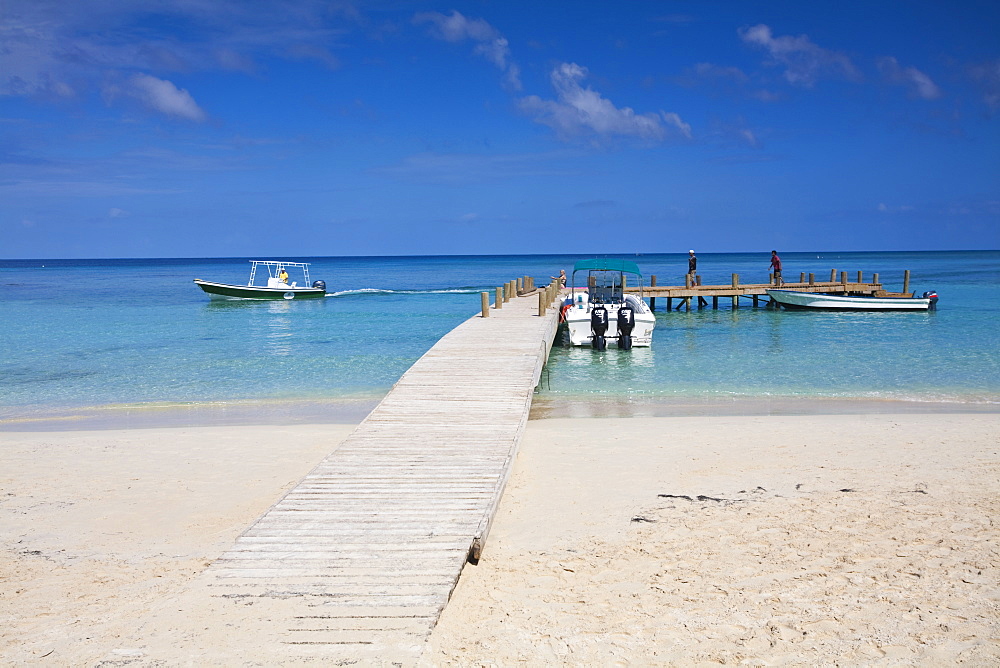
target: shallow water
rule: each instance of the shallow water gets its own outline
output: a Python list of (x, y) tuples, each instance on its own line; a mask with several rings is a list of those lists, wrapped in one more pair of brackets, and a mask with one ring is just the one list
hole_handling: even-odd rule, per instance
[[(285, 302), (212, 301), (192, 283), (192, 278), (244, 283), (250, 269), (246, 259), (192, 259), (72, 261), (0, 261), (0, 317), (8, 326), (0, 358), (0, 428), (97, 422), (174, 420), (355, 421), (365, 414), (413, 362), (453, 327), (479, 311), (480, 292), (527, 273), (541, 283), (582, 257), (550, 256), (294, 258), (312, 262), (312, 278), (327, 281), (327, 299)], [(801, 270), (827, 279), (831, 270), (879, 272), (888, 289), (900, 289), (904, 268), (912, 271), (911, 290), (937, 290), (941, 300), (936, 313), (828, 314), (728, 306), (667, 312), (659, 299), (653, 347), (625, 352), (555, 347), (537, 394), (551, 405), (592, 401), (688, 403), (732, 399), (863, 399), (992, 405), (1000, 403), (1000, 351), (994, 340), (1000, 320), (1000, 252), (783, 254), (786, 280), (796, 280)], [(705, 284), (729, 283), (734, 272), (745, 282), (766, 282), (769, 253), (699, 255), (699, 271)], [(647, 277), (655, 274), (660, 285), (682, 283), (687, 258), (675, 254), (632, 256)]]

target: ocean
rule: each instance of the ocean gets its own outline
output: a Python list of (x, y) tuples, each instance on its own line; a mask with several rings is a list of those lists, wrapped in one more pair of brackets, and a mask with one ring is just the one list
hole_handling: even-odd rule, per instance
[[(0, 430), (62, 429), (246, 423), (353, 422), (363, 418), (408, 367), (447, 332), (479, 311), (480, 292), (527, 274), (542, 284), (584, 256), (527, 255), (519, 256), (357, 257), (276, 258), (312, 263), (311, 278), (326, 280), (326, 299), (271, 302), (210, 300), (191, 279), (245, 284), (250, 269), (249, 259), (0, 260), (0, 320), (7, 328), (0, 345)], [(536, 393), (537, 415), (699, 414), (705, 411), (781, 411), (806, 401), (809, 406), (877, 405), (886, 411), (905, 405), (935, 410), (1000, 410), (1000, 251), (782, 253), (786, 281), (796, 281), (801, 271), (828, 279), (830, 270), (879, 274), (889, 290), (901, 290), (904, 270), (910, 269), (912, 291), (936, 290), (940, 297), (938, 311), (926, 313), (812, 313), (753, 308), (747, 300), (736, 310), (723, 298), (719, 307), (666, 312), (663, 298), (656, 305), (657, 323), (652, 348), (627, 351), (555, 347)], [(703, 284), (728, 283), (735, 272), (743, 283), (767, 282), (770, 253), (698, 254)], [(633, 260), (660, 285), (683, 284), (687, 254), (609, 255)]]

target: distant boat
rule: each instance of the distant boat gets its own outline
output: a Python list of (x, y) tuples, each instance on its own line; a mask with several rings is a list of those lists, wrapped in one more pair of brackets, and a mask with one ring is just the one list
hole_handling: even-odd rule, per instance
[[(252, 262), (250, 277), (246, 285), (227, 284), (194, 279), (195, 283), (213, 299), (287, 300), (325, 297), (326, 293), (326, 284), (321, 279), (310, 283), (309, 270), (309, 263), (304, 263), (281, 261), (264, 261), (256, 260)], [(303, 285), (299, 286), (297, 281), (289, 282), (288, 268), (303, 277)], [(255, 285), (258, 275), (258, 268), (267, 272), (266, 284)], [(260, 279), (264, 280), (262, 270)]]
[(846, 311), (926, 311), (935, 309), (938, 298), (936, 292), (926, 292), (920, 297), (901, 296), (897, 297), (881, 296), (847, 296), (779, 289), (766, 289), (767, 294), (774, 302), (787, 309), (799, 310)]
[[(642, 277), (637, 265), (632, 261), (612, 259), (593, 259), (577, 262), (574, 266), (571, 282), (571, 293), (562, 306), (561, 315), (566, 327), (571, 346), (590, 346), (598, 350), (605, 350), (608, 340), (616, 340), (619, 348), (628, 350), (634, 347), (650, 347), (656, 317), (642, 298)], [(640, 287), (639, 295), (625, 293), (627, 274), (634, 277), (628, 285)], [(585, 272), (586, 284), (582, 287), (576, 284), (578, 272)]]

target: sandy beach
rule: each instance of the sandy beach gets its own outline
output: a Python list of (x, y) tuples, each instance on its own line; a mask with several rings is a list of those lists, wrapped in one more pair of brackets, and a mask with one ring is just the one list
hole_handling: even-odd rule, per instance
[[(713, 417), (556, 418), (531, 421), (481, 562), (467, 566), (422, 658), (425, 665), (997, 665), (1000, 661), (1000, 534), (994, 520), (1000, 513), (1000, 415), (996, 414), (875, 414)], [(238, 535), (352, 431), (350, 424), (0, 433), (0, 662), (9, 665), (202, 665), (196, 641), (174, 650), (148, 638), (169, 613), (162, 603), (180, 594)], [(229, 628), (228, 637), (252, 655), (257, 636)], [(246, 657), (212, 662), (245, 666)], [(211, 626), (208, 618), (184, 623)]]

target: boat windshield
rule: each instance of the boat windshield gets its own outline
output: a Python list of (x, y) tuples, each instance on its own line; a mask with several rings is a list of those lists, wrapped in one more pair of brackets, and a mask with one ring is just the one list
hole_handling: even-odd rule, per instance
[(622, 301), (624, 290), (624, 274), (620, 272), (606, 271), (590, 271), (588, 275), (588, 300), (592, 303), (617, 303)]
[(577, 262), (574, 268), (572, 280), (573, 302), (577, 301), (576, 292), (582, 289), (583, 285), (578, 285), (578, 274), (585, 274), (587, 278), (586, 286), (587, 298), (590, 303), (603, 303), (607, 304), (622, 303), (624, 299), (624, 294), (627, 287), (638, 288), (640, 299), (642, 298), (642, 277), (637, 266), (631, 261), (599, 258)]

